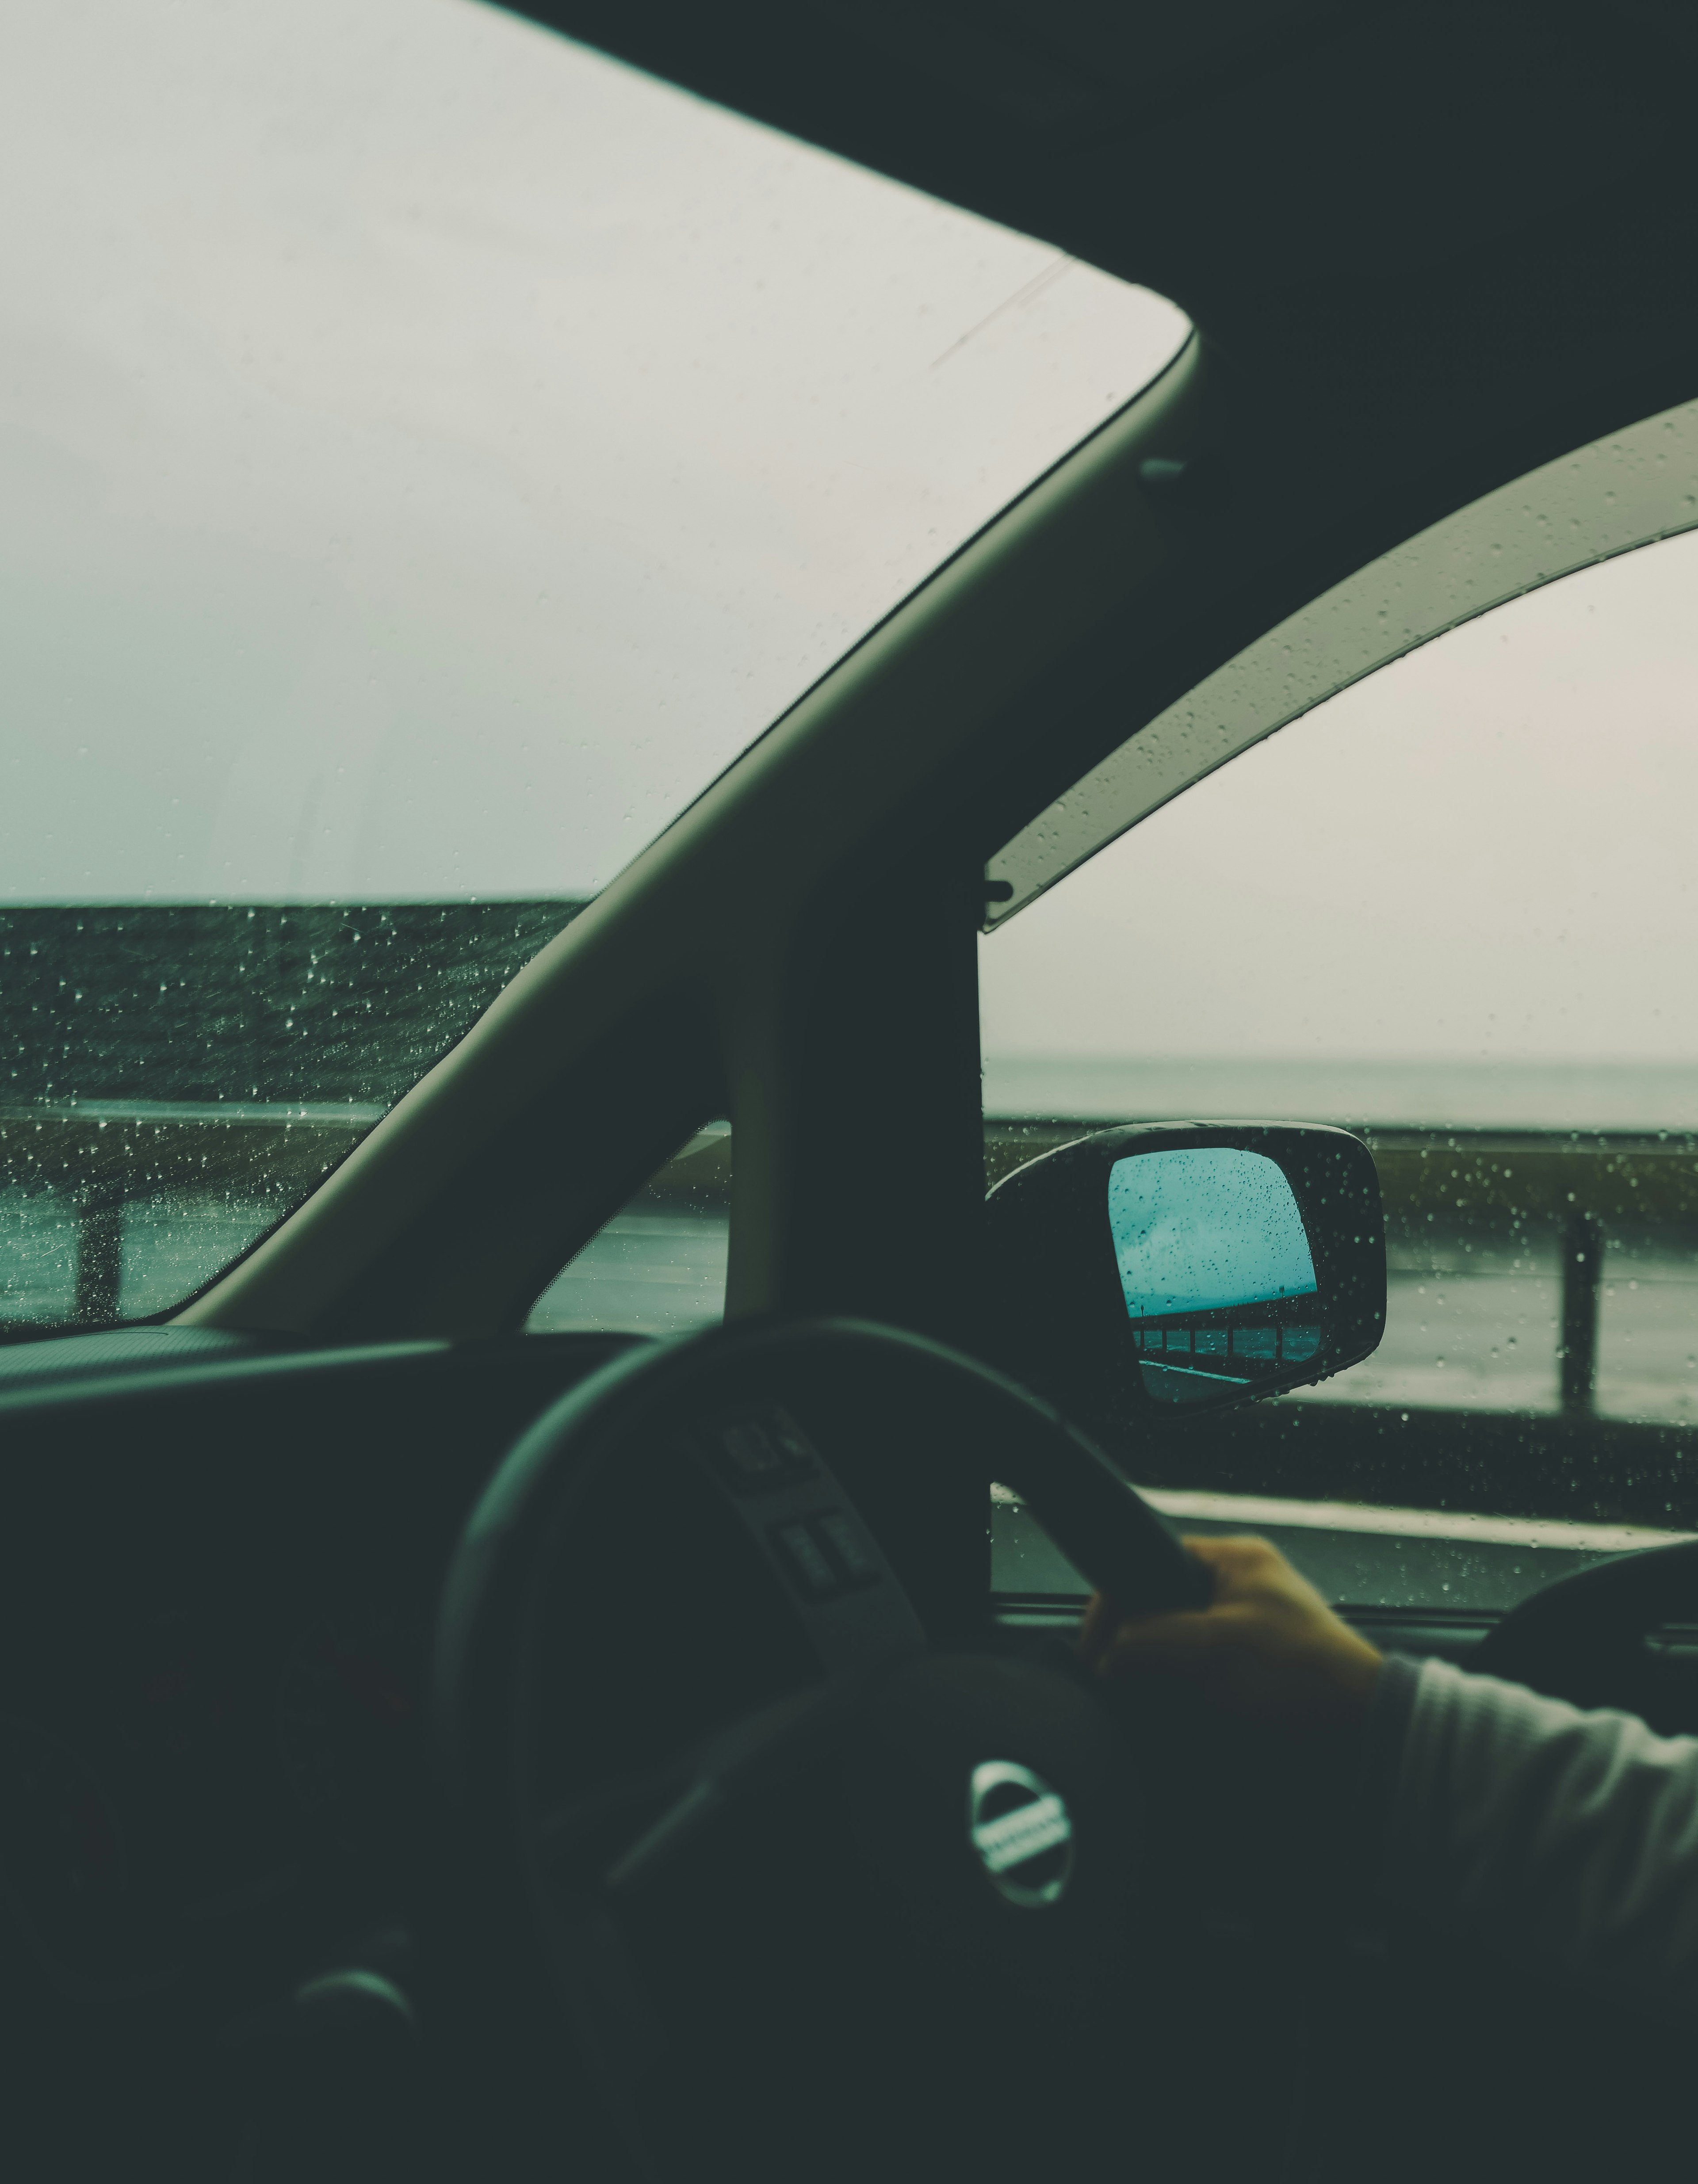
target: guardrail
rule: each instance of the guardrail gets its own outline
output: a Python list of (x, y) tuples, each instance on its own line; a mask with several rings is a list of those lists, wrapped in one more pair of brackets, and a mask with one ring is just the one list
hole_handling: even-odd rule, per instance
[[(1646, 1246), (1698, 1251), (1698, 1137), (1673, 1134), (1472, 1132), (1412, 1128), (1364, 1131), (1381, 1177), (1393, 1264), (1420, 1264), (1437, 1255), (1483, 1272), (1527, 1250), (1553, 1254), (1562, 1279), (1559, 1353), (1562, 1410), (1576, 1418), (1590, 1415), (1596, 1379), (1600, 1295), (1611, 1255)], [(119, 1312), (123, 1206), (134, 1200), (215, 1198), (287, 1207), (329, 1172), (383, 1115), (378, 1106), (89, 1101), (0, 1106), (0, 1178), (9, 1189), (53, 1202), (77, 1225), (75, 1320), (84, 1326), (111, 1322)], [(652, 1200), (723, 1212), (729, 1197), (730, 1138), (720, 1128), (693, 1139), (649, 1186)], [(986, 1174), (990, 1185), (1022, 1163), (1099, 1125), (1052, 1117), (986, 1123)]]
[[(0, 1184), (54, 1207), (75, 1225), (76, 1273), (71, 1324), (108, 1325), (120, 1316), (124, 1207), (134, 1201), (214, 1199), (274, 1206), (279, 1217), (329, 1173), (386, 1112), (381, 1106), (353, 1104), (182, 1103), (98, 1100), (65, 1104), (0, 1106)], [(695, 1135), (651, 1183), (643, 1196), (656, 1206), (723, 1213), (729, 1202), (730, 1138), (725, 1125), (714, 1125)], [(0, 1315), (0, 1329), (25, 1326)]]
[(384, 1112), (380, 1106), (89, 1101), (66, 1105), (0, 1106), (0, 1179), (14, 1190), (55, 1202), (75, 1219), (77, 1234), (74, 1322), (83, 1326), (109, 1323), (119, 1313), (124, 1206), (137, 1199), (209, 1196), (276, 1204), (280, 1213), (338, 1164)]
[[(1611, 1255), (1647, 1249), (1698, 1251), (1698, 1136), (1685, 1134), (1476, 1131), (1407, 1128), (1360, 1130), (1373, 1153), (1385, 1206), (1388, 1261), (1395, 1268), (1442, 1257), (1488, 1273), (1524, 1252), (1549, 1252), (1561, 1277), (1561, 1299), (1557, 1355), (1562, 1411), (1582, 1418), (1593, 1412), (1597, 1372), (1600, 1295)], [(1050, 1119), (986, 1122), (986, 1180), (991, 1186), (1025, 1162), (1101, 1124)]]

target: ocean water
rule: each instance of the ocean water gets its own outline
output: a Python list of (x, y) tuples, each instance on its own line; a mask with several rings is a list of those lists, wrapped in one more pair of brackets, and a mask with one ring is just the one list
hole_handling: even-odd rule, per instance
[(984, 1064), (984, 1111), (991, 1117), (1060, 1117), (1089, 1120), (1229, 1119), (1302, 1120), (1382, 1127), (1492, 1128), (1550, 1131), (1698, 1132), (1698, 1064), (1662, 1064), (1193, 1060), (992, 1056)]

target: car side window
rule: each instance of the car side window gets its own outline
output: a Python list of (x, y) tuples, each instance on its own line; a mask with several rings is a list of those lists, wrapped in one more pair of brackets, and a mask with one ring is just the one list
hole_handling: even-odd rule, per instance
[(691, 1331), (723, 1319), (729, 1255), (732, 1142), (729, 1123), (711, 1121), (694, 1134), (633, 1199), (576, 1253), (537, 1301), (526, 1323), (526, 1332), (631, 1332), (660, 1336)]
[(1376, 1356), (1329, 1383), (1204, 1422), (1125, 1459), (1185, 1522), (1277, 1531), (1310, 1566), (1330, 1540), (1343, 1598), (1398, 1598), (1397, 1557), (1413, 1538), (1447, 1540), (1455, 1604), (1501, 1605), (1581, 1558), (1698, 1527), (1698, 1025), (1690, 964), (1698, 884), (1689, 837), (1698, 797), (1698, 538), (1687, 534), (1588, 570), (1484, 615), (1348, 689), (1167, 805), (986, 940), (981, 957), (988, 1167), (992, 1178), (1047, 1143), (1114, 1120), (1323, 1120), (1357, 1128), (1373, 1149), (1386, 1204), (1389, 1292), (1385, 1336)]

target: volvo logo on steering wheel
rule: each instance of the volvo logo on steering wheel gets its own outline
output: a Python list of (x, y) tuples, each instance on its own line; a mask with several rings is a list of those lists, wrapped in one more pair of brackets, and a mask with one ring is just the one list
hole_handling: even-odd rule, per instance
[(994, 1760), (980, 1763), (971, 1772), (968, 1804), (968, 1838), (993, 1887), (1007, 1902), (1022, 1908), (1043, 1908), (1055, 1903), (1064, 1893), (1071, 1875), (1074, 1856), (1073, 1821), (1063, 1798), (1032, 1771), (1013, 1761)]

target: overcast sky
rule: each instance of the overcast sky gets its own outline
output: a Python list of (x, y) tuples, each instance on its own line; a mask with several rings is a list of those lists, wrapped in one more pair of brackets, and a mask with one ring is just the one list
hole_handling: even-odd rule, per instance
[(868, 625), (1035, 475), (1148, 380), (1184, 336), (1182, 318), (1161, 300), (681, 95), (466, 0), (56, 0), (6, 10), (0, 35), (0, 890), (14, 900), (578, 894), (596, 889)]
[[(1161, 300), (686, 98), (467, 0), (54, 0), (0, 25), (0, 894), (17, 901), (589, 893), (941, 555), (1160, 368), (1185, 329)], [(1568, 580), (1444, 639), (1311, 715), (1157, 816), (994, 936), (983, 952), (990, 1054), (1698, 1060), (1690, 952), (1698, 913), (1698, 543), (1688, 538)]]
[(1453, 632), (1332, 699), (1173, 801), (986, 939), (980, 952), (985, 1047), (991, 1055), (1417, 1059), (1466, 1061), (1698, 1061), (1698, 533), (1688, 533), (1561, 581)]

